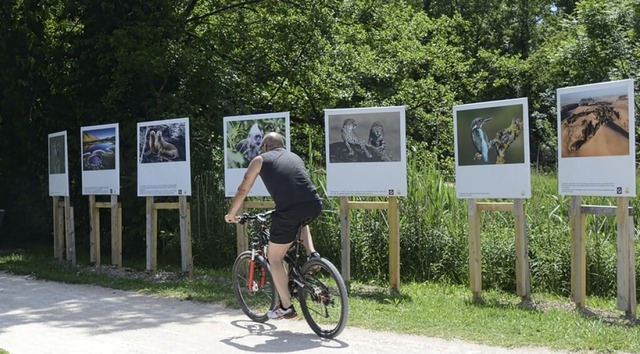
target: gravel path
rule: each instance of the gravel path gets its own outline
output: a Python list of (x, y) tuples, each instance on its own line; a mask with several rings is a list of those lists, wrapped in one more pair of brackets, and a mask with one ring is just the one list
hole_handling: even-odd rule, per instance
[(268, 353), (385, 353), (402, 354), (421, 353), (477, 354), (481, 353), (506, 354), (555, 353), (545, 348), (499, 348), (460, 341), (364, 330), (348, 326), (336, 340), (323, 340), (314, 334), (303, 319), (295, 320), (270, 321), (264, 324), (250, 322), (240, 310), (229, 309), (221, 306), (139, 294), (94, 286), (65, 284), (0, 273), (0, 347), (13, 354), (82, 353), (171, 353), (236, 353), (245, 352)]

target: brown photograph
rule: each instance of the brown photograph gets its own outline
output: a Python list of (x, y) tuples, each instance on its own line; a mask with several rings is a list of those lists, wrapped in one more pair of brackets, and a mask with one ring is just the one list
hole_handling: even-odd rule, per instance
[(586, 92), (563, 95), (560, 98), (561, 106), (560, 139), (561, 157), (588, 157), (629, 155), (629, 101), (625, 88), (620, 88), (615, 92), (603, 94), (599, 92)]

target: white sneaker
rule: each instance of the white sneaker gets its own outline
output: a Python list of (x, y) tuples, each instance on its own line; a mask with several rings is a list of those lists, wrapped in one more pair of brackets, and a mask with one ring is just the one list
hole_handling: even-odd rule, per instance
[(275, 308), (275, 309), (268, 311), (267, 316), (271, 319), (282, 319), (280, 318), (289, 319), (297, 317), (297, 313), (292, 303), (292, 305), (288, 308), (284, 308), (280, 305)]

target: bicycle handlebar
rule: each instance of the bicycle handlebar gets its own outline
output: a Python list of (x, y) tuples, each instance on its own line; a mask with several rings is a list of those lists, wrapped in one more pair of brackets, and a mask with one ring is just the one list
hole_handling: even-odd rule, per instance
[(254, 214), (252, 215), (247, 213), (243, 213), (239, 218), (238, 216), (238, 223), (243, 224), (249, 221), (252, 221), (265, 222), (271, 215), (275, 210), (270, 210), (263, 213)]

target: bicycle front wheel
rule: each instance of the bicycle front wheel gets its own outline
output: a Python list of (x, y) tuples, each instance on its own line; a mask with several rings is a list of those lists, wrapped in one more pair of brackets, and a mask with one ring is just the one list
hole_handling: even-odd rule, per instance
[(314, 332), (321, 337), (326, 338), (333, 338), (339, 335), (346, 326), (348, 317), (348, 299), (347, 290), (343, 280), (340, 274), (332, 263), (326, 259), (322, 258), (313, 258), (305, 263), (301, 270), (305, 279), (304, 284), (304, 288), (298, 289), (298, 295), (301, 309), (306, 321)]
[(272, 281), (270, 268), (268, 263), (265, 258), (260, 255), (256, 255), (253, 262), (251, 260), (251, 251), (245, 251), (238, 256), (234, 263), (232, 273), (234, 294), (243, 312), (254, 321), (259, 322), (266, 322), (268, 318), (267, 314), (270, 309), (275, 308), (278, 298), (274, 283)]

